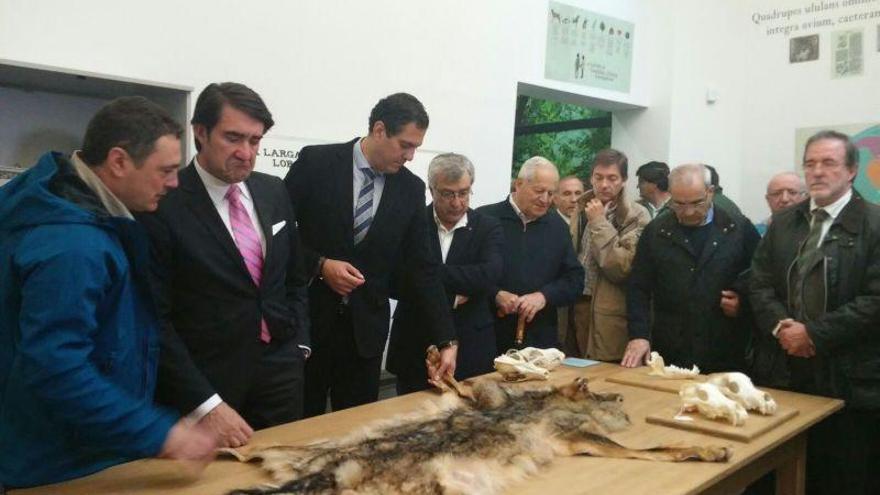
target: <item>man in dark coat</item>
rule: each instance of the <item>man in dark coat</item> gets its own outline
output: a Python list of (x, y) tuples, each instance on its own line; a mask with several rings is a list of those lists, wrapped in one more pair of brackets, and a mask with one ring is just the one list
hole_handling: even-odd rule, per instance
[[(490, 288), (496, 285), (501, 277), (503, 264), (501, 254), (503, 235), (498, 220), (468, 208), (474, 177), (474, 167), (466, 157), (451, 152), (434, 157), (428, 168), (428, 180), (433, 202), (424, 210), (429, 229), (430, 256), (440, 265), (440, 276), (446, 292), (448, 307), (454, 319), (458, 349), (455, 377), (460, 380), (491, 371), (495, 355), (494, 320), (488, 302)], [(400, 282), (398, 293), (399, 302), (393, 320), (386, 367), (389, 371), (397, 376), (397, 392), (402, 394), (428, 388), (425, 360), (425, 349), (432, 343), (424, 322), (430, 315), (419, 306), (409, 273), (400, 273), (397, 277)]]
[[(671, 211), (663, 212), (646, 227), (639, 241), (627, 291), (628, 330), (630, 339), (621, 364), (628, 367), (641, 366), (651, 349), (658, 351), (668, 363), (688, 368), (695, 364), (704, 372), (744, 370), (746, 347), (750, 337), (751, 315), (745, 306), (744, 272), (749, 268), (753, 252), (760, 238), (753, 225), (743, 215), (736, 215), (713, 205), (713, 191), (707, 170), (703, 165), (691, 164), (678, 167), (671, 172), (669, 178), (671, 197), (668, 205)], [(653, 306), (653, 323), (650, 317)]]
[(753, 377), (756, 383), (844, 399), (846, 407), (811, 430), (808, 445), (807, 493), (875, 494), (880, 484), (880, 340), (880, 207), (866, 202), (851, 186), (858, 170), (858, 151), (846, 135), (831, 131), (821, 131), (807, 141), (803, 166), (810, 199), (775, 214), (753, 260), (750, 297), (754, 307), (758, 334)]
[(163, 327), (156, 401), (170, 406), (217, 433), (225, 447), (238, 447), (248, 442), (254, 430), (294, 421), (302, 417), (304, 361), (308, 353), (309, 335), (305, 281), (301, 273), (298, 232), (282, 180), (253, 170), (262, 137), (275, 123), (264, 101), (255, 91), (237, 82), (210, 83), (197, 98), (191, 123), (198, 153), (180, 173), (180, 187), (168, 195), (155, 213), (137, 216), (150, 235), (152, 247), (151, 278)]
[(557, 307), (572, 304), (583, 291), (584, 270), (575, 255), (567, 225), (557, 214), (548, 215), (552, 196), (558, 185), (559, 176), (554, 164), (543, 157), (532, 157), (523, 164), (514, 185), (515, 190), (508, 198), (498, 203), (481, 207), (477, 211), (499, 219), (504, 233), (503, 257), (504, 261), (504, 274), (499, 284), (491, 289), (497, 319), (495, 327), (497, 351), (502, 353), (514, 346), (515, 331), (519, 315), (526, 319), (525, 345), (545, 348), (557, 346)]
[(304, 147), (285, 179), (301, 234), (306, 272), (313, 277), (309, 287), (313, 353), (306, 366), (305, 401), (306, 417), (325, 413), (328, 394), (334, 411), (376, 401), (378, 396), (382, 356), (389, 330), (390, 316), (389, 298), (394, 272), (409, 272), (415, 285), (412, 293), (427, 315), (424, 322), (434, 344), (440, 348), (441, 362), (433, 377), (454, 372), (457, 348), (454, 328), (436, 262), (429, 255), (424, 183), (404, 166), (422, 143), (429, 124), (428, 116), (422, 104), (412, 94), (396, 93), (380, 100), (371, 111), (367, 136), (344, 143)]

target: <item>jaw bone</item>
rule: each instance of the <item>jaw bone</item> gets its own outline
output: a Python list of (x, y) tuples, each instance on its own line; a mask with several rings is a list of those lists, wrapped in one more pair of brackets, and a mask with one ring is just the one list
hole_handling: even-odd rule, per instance
[(689, 412), (697, 411), (704, 416), (711, 419), (723, 418), (735, 426), (743, 425), (748, 415), (746, 409), (737, 402), (725, 396), (716, 385), (708, 383), (683, 384), (679, 393), (682, 403), (682, 410)]
[(673, 365), (666, 366), (663, 357), (657, 352), (651, 352), (647, 363), (651, 370), (649, 373), (650, 376), (656, 376), (665, 378), (676, 379), (692, 378), (698, 375), (700, 372), (699, 368), (695, 365), (689, 370)]
[(551, 370), (559, 366), (565, 357), (564, 353), (555, 348), (543, 349), (528, 347), (521, 350), (510, 349), (503, 355), (494, 359), (494, 368), (503, 376), (506, 381), (523, 381), (531, 379), (540, 380), (548, 380)]
[(777, 404), (770, 394), (762, 391), (756, 388), (748, 376), (743, 373), (737, 372), (729, 372), (725, 373), (719, 373), (710, 375), (707, 382), (716, 385), (725, 396), (735, 401), (749, 411), (756, 411), (764, 415), (771, 415), (775, 413), (777, 409)]

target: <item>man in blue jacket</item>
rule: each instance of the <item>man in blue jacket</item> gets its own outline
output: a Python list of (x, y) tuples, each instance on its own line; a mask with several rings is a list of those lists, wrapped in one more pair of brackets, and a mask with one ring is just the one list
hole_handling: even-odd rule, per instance
[(0, 488), (40, 485), (79, 477), (128, 460), (157, 455), (174, 459), (209, 460), (215, 445), (214, 437), (177, 420), (175, 416), (152, 405), (158, 350), (158, 323), (146, 283), (147, 238), (130, 212), (155, 210), (166, 190), (177, 186), (177, 170), (181, 161), (180, 127), (165, 111), (142, 97), (120, 98), (104, 106), (89, 122), (82, 149), (68, 158), (58, 153), (47, 153), (29, 170), (0, 189), (0, 395)]

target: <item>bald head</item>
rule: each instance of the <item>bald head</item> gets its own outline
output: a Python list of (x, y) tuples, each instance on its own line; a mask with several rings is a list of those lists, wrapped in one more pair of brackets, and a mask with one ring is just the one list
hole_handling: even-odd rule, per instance
[(670, 190), (674, 184), (682, 186), (700, 185), (708, 189), (711, 185), (711, 175), (709, 171), (703, 164), (693, 163), (676, 166), (670, 173), (668, 178)]
[(765, 197), (772, 214), (775, 213), (792, 205), (800, 202), (807, 197), (805, 182), (799, 175), (792, 171), (787, 171), (774, 175), (768, 183)]
[(713, 189), (711, 185), (711, 175), (703, 164), (684, 164), (673, 169), (669, 176), (669, 191), (671, 195), (669, 204), (681, 225), (695, 227), (703, 224), (712, 205), (713, 195)]

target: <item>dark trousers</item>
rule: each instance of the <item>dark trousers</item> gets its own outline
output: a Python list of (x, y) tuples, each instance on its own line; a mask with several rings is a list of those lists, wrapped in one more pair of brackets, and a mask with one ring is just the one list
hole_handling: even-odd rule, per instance
[(846, 408), (813, 427), (808, 434), (806, 485), (808, 495), (875, 495), (880, 494), (880, 411), (854, 411)]
[(339, 305), (335, 321), (325, 327), (316, 329), (313, 345), (313, 352), (305, 366), (305, 417), (317, 416), (325, 413), (328, 395), (333, 411), (344, 409), (377, 401), (378, 397), (380, 372), (382, 355), (366, 358), (359, 355), (354, 338), (351, 313), (347, 306)]
[(248, 424), (256, 430), (291, 422), (302, 418), (303, 410), (304, 362), (303, 351), (291, 340), (280, 342), (272, 342), (263, 345), (262, 358), (257, 361), (245, 399), (239, 413)]

